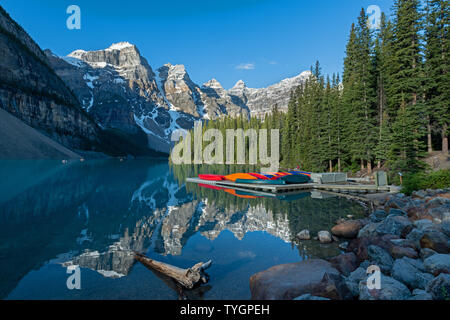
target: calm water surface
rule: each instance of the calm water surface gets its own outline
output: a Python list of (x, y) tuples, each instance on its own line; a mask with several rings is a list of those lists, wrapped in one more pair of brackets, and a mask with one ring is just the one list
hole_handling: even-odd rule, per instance
[[(192, 167), (171, 167), (165, 162), (139, 160), (120, 162), (116, 159), (91, 161), (64, 165), (57, 161), (0, 161), (0, 299), (179, 299), (180, 295), (168, 279), (145, 268), (133, 258), (132, 250), (146, 253), (149, 257), (184, 268), (212, 259), (213, 265), (208, 271), (211, 281), (206, 285), (181, 294), (184, 299), (250, 299), (249, 278), (253, 274), (277, 264), (295, 262), (310, 258), (331, 256), (340, 252), (336, 244), (322, 245), (315, 241), (297, 242), (293, 236), (306, 227), (313, 233), (332, 227), (336, 219), (350, 214), (361, 218), (367, 209), (357, 202), (316, 192), (304, 193), (294, 197), (272, 198), (258, 198), (241, 194), (237, 196), (230, 190), (212, 190), (184, 183), (186, 176), (196, 176), (200, 169)], [(67, 266), (81, 266), (81, 290), (68, 290), (66, 283), (68, 277)], [(214, 168), (217, 173), (226, 168)], [(211, 167), (200, 170), (212, 172)]]

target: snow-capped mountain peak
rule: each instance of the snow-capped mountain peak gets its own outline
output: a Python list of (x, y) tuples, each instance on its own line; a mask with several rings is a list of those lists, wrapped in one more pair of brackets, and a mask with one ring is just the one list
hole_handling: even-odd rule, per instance
[(212, 79), (200, 86), (192, 81), (184, 65), (168, 63), (157, 69), (156, 74), (145, 58), (141, 56), (138, 47), (128, 42), (118, 42), (105, 49), (94, 51), (77, 50), (62, 58), (58, 58), (51, 53), (47, 53), (49, 61), (56, 72), (74, 92), (85, 109), (97, 122), (102, 128), (116, 128), (134, 134), (142, 131), (147, 134), (150, 147), (162, 151), (168, 151), (170, 147), (170, 135), (173, 130), (179, 128), (190, 129), (197, 119), (216, 119), (224, 115), (236, 116), (241, 115), (247, 116), (252, 115), (259, 116), (271, 111), (274, 105), (278, 104), (279, 110), (286, 111), (290, 95), (290, 91), (307, 79), (310, 74), (309, 70), (291, 78), (285, 79), (278, 83), (267, 88), (253, 89), (247, 87), (244, 81), (240, 80), (229, 91), (225, 90), (218, 80)]

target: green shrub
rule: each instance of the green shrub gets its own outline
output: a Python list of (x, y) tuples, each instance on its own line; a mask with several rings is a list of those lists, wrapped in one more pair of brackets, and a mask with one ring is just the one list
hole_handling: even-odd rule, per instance
[(405, 175), (403, 179), (403, 185), (402, 192), (409, 195), (414, 191), (418, 190), (427, 189), (441, 189), (450, 187), (450, 170), (448, 169), (441, 170), (429, 173), (424, 172), (420, 172), (412, 174)]

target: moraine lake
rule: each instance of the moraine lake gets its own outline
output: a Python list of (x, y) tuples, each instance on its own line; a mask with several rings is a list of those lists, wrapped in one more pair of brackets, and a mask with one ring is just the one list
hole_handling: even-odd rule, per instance
[[(64, 165), (59, 161), (0, 161), (0, 299), (180, 299), (250, 299), (249, 278), (253, 274), (278, 264), (295, 262), (316, 257), (324, 258), (339, 254), (338, 243), (323, 245), (314, 240), (300, 242), (294, 238), (300, 230), (309, 229), (314, 237), (319, 230), (329, 230), (338, 218), (352, 215), (358, 218), (366, 214), (367, 208), (357, 201), (318, 192), (306, 192), (294, 197), (266, 198), (247, 196), (237, 196), (228, 190), (215, 190), (185, 183), (185, 178), (200, 173), (226, 173), (247, 169), (229, 167), (207, 168), (169, 166), (168, 161), (142, 160), (119, 161), (115, 159), (74, 162)], [(167, 278), (148, 269), (134, 260), (133, 251), (145, 253), (148, 257), (186, 269), (201, 261), (213, 260), (213, 265), (206, 271), (210, 276), (209, 283), (193, 290), (180, 293)], [(81, 273), (81, 290), (69, 290), (66, 284), (70, 275), (68, 266), (79, 266)]]

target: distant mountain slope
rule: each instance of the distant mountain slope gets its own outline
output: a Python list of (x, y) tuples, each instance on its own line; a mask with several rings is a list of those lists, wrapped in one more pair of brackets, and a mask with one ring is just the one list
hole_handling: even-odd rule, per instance
[(81, 158), (80, 156), (58, 143), (47, 137), (31, 127), (27, 125), (4, 110), (0, 109), (0, 159), (72, 159)]

